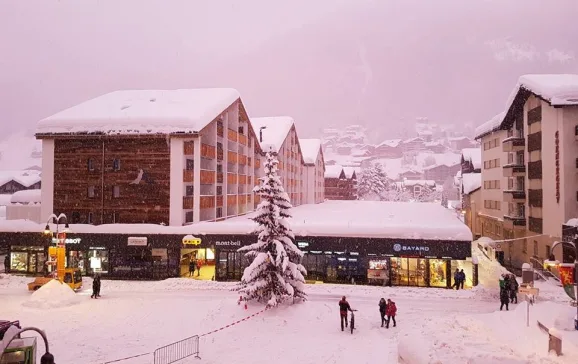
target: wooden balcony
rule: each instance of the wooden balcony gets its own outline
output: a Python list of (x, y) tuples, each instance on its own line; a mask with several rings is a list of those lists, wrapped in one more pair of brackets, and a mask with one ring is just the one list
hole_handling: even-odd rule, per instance
[(248, 166), (252, 166), (252, 159), (253, 158), (249, 157), (247, 159), (247, 164)]
[(184, 170), (183, 173), (183, 182), (187, 182), (189, 183), (194, 182), (194, 171), (192, 170)]
[(232, 151), (228, 151), (228, 163), (236, 164), (238, 161), (238, 157), (237, 153), (236, 153)]
[(188, 141), (184, 142), (184, 155), (194, 155), (194, 142), (192, 141)]
[(228, 173), (227, 174), (227, 183), (230, 184), (237, 184), (238, 182), (238, 178), (236, 174)]
[(240, 154), (239, 156), (238, 154), (238, 164), (243, 165), (247, 165), (247, 156), (245, 155)]
[(247, 176), (247, 183), (245, 184), (251, 185), (252, 183), (252, 176)]
[(216, 148), (213, 146), (206, 144), (201, 144), (201, 157), (211, 159), (215, 159), (216, 155)]
[(200, 173), (200, 183), (202, 184), (206, 184), (210, 185), (215, 184), (216, 179), (216, 175), (215, 171), (207, 170), (201, 170)]
[(235, 130), (229, 129), (228, 128), (227, 135), (228, 140), (235, 141), (239, 140), (238, 139), (238, 134)]
[(236, 205), (237, 203), (237, 195), (227, 195), (227, 205)]
[(215, 206), (215, 196), (200, 196), (200, 207), (201, 209), (206, 208), (214, 208)]
[(243, 145), (247, 145), (247, 136), (246, 136), (242, 134), (238, 134), (238, 142)]
[(216, 198), (216, 203), (217, 207), (221, 207), (223, 206), (224, 198), (222, 195), (218, 195)]
[(255, 168), (260, 168), (261, 164), (260, 160), (259, 158), (255, 158)]
[(187, 197), (183, 197), (183, 209), (194, 209), (194, 198), (189, 196), (185, 196)]
[(239, 205), (243, 205), (247, 203), (247, 196), (245, 195), (239, 195), (238, 198), (238, 203)]
[(223, 137), (224, 135), (224, 130), (223, 123), (220, 121), (218, 121), (217, 124), (217, 134), (219, 137)]
[(224, 179), (223, 174), (222, 172), (217, 172), (217, 176), (216, 177), (217, 183), (223, 183)]
[(224, 154), (223, 149), (217, 149), (216, 152), (217, 160), (222, 161), (224, 158)]
[(237, 183), (242, 184), (247, 184), (247, 176), (245, 175), (238, 175), (238, 180), (239, 182)]

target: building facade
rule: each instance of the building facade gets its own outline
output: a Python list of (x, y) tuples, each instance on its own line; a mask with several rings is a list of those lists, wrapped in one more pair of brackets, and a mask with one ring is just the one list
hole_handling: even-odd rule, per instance
[(348, 178), (343, 167), (340, 165), (333, 165), (329, 166), (326, 166), (324, 178), (325, 194), (325, 198), (329, 200), (353, 200), (357, 199), (357, 195), (356, 184), (357, 186), (356, 176), (354, 172), (351, 174), (351, 178)]
[(325, 197), (324, 175), (325, 171), (325, 166), (323, 153), (321, 145), (321, 140), (317, 139), (299, 139), (299, 142), (304, 159), (305, 185), (305, 199), (304, 203), (320, 203), (324, 201)]

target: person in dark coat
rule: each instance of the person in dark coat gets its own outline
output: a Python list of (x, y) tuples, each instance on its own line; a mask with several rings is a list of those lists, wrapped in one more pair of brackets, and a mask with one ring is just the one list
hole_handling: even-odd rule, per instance
[(396, 320), (395, 320), (397, 309), (395, 302), (391, 301), (391, 299), (388, 299), (387, 302), (386, 314), (387, 316), (386, 328), (389, 328), (389, 323), (390, 325), (391, 320), (393, 320), (393, 327), (396, 327)]
[(453, 289), (455, 286), (456, 290), (459, 290), (460, 284), (460, 273), (458, 269), (456, 269), (454, 273), (454, 283), (452, 287)]
[(191, 259), (189, 263), (189, 276), (193, 276), (196, 269), (196, 266), (195, 261)]
[(343, 332), (344, 330), (344, 322), (345, 324), (345, 328), (349, 327), (348, 326), (347, 316), (347, 312), (352, 310), (348, 302), (347, 301), (345, 296), (343, 296), (341, 300), (339, 302), (339, 307), (341, 323), (341, 328)]
[(519, 285), (515, 277), (515, 276), (512, 275), (509, 281), (510, 283), (509, 291), (510, 295), (510, 303), (514, 303), (517, 304), (517, 294), (519, 286)]
[(466, 278), (465, 272), (464, 272), (462, 268), (459, 273), (460, 279), (460, 288), (463, 289), (464, 289), (464, 285)]
[(384, 327), (385, 322), (386, 324), (386, 319), (385, 317), (387, 308), (387, 304), (385, 299), (383, 298), (381, 298), (379, 302), (379, 310), (381, 318), (381, 327)]
[(509, 290), (505, 288), (500, 290), (500, 301), (501, 303), (500, 307), (500, 311), (502, 310), (505, 305), (507, 312), (509, 309), (509, 298), (510, 300), (509, 294)]
[(100, 279), (99, 275), (95, 275), (93, 279), (92, 287), (93, 291), (91, 297), (92, 298), (98, 298), (100, 295)]
[(10, 269), (10, 259), (8, 255), (6, 255), (4, 261), (4, 263), (5, 273), (9, 273)]

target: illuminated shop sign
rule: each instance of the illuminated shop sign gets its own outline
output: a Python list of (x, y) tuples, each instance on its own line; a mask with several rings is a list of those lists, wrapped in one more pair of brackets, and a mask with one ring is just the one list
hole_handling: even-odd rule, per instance
[(128, 237), (127, 244), (129, 246), (147, 246), (148, 242), (147, 237)]
[(199, 238), (197, 238), (191, 235), (187, 235), (183, 237), (182, 242), (185, 245), (190, 245), (197, 246), (201, 244), (201, 239)]
[(430, 248), (426, 246), (414, 245), (406, 245), (397, 243), (393, 245), (393, 250), (396, 252), (407, 252), (405, 251), (412, 252), (418, 252), (420, 251), (427, 252), (431, 249)]
[[(218, 241), (214, 244), (217, 246), (241, 246), (241, 241), (237, 240), (238, 241)], [(199, 240), (200, 242), (200, 239)]]
[(64, 240), (64, 244), (80, 244), (81, 240), (81, 238), (71, 238), (61, 239), (53, 238), (52, 241), (54, 244), (58, 244), (60, 241)]
[(309, 243), (308, 242), (300, 241), (301, 242), (297, 242), (298, 247), (300, 248), (304, 248), (309, 246)]

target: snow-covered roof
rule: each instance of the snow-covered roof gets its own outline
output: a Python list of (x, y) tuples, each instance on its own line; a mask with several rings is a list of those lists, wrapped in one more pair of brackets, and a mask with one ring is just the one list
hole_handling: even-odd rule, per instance
[(0, 186), (1, 186), (11, 181), (14, 181), (27, 188), (41, 181), (41, 172), (34, 170), (15, 170), (17, 171), (9, 170), (0, 171)]
[(403, 141), (400, 139), (391, 139), (389, 140), (385, 140), (376, 146), (377, 147), (385, 146), (394, 148), (398, 146)]
[(401, 183), (405, 186), (413, 186), (417, 185), (424, 186), (434, 187), (436, 186), (436, 182), (433, 180), (419, 180), (407, 179), (403, 179), (405, 180)]
[(457, 136), (455, 137), (449, 137), (448, 140), (451, 141), (457, 141), (467, 140), (471, 139), (466, 136)]
[(480, 169), (481, 167), (482, 156), (481, 155), (481, 149), (479, 148), (466, 148), (462, 150), (462, 156), (465, 161), (467, 161), (471, 162), (475, 170), (476, 169)]
[(578, 74), (528, 74), (520, 77), (516, 86), (510, 96), (506, 105), (506, 110), (509, 110), (516, 96), (521, 89), (525, 89), (544, 99), (553, 106), (557, 106), (578, 105)]
[(465, 194), (469, 194), (478, 189), (481, 187), (481, 183), (482, 179), (481, 173), (467, 173), (462, 175), (462, 181), (463, 193)]
[(359, 173), (360, 173), (361, 169), (362, 168), (356, 167), (348, 167), (344, 166), (343, 169), (344, 173), (346, 178), (351, 179), (352, 177), (355, 172), (356, 178)]
[(304, 161), (307, 164), (314, 164), (317, 162), (317, 158), (321, 151), (321, 139), (299, 139), (299, 142)]
[(141, 134), (195, 133), (199, 131), (217, 117), (240, 97), (238, 90), (227, 88), (208, 88), (206, 89), (147, 90), (122, 90), (109, 93), (84, 102), (53, 115), (38, 122), (36, 129), (37, 134), (65, 133)]
[(475, 139), (479, 139), (486, 135), (498, 130), (499, 130), (501, 124), (505, 116), (506, 112), (505, 111), (496, 115), (489, 120), (479, 126), (475, 128)]
[(428, 171), (433, 169), (438, 168), (442, 166), (449, 167), (453, 167), (461, 163), (457, 162), (446, 161), (440, 163), (428, 166), (423, 168), (424, 171)]
[(336, 164), (334, 165), (326, 165), (325, 170), (324, 178), (340, 178), (345, 175), (344, 174), (343, 166), (341, 165)]
[(10, 202), (13, 204), (41, 204), (41, 189), (33, 189), (31, 190), (23, 190), (15, 192), (12, 196)]
[[(438, 203), (385, 202), (379, 201), (327, 201), (319, 204), (306, 204), (293, 208), (291, 212), (293, 217), (290, 221), (292, 229), (297, 236), (361, 237), (372, 238), (416, 239), (463, 241), (472, 241), (472, 235), (468, 227), (456, 218), (456, 214), (446, 209)], [(165, 226), (150, 224), (114, 224), (98, 225), (70, 224), (70, 233), (150, 234), (178, 234), (187, 235), (220, 234), (242, 235), (256, 232), (258, 225), (250, 219), (255, 215), (252, 213), (219, 222), (205, 222), (184, 226)], [(40, 232), (44, 230), (44, 225), (25, 220), (13, 220), (9, 221), (0, 221), (0, 232)]]
[(257, 136), (257, 140), (259, 140), (260, 131), (262, 127), (262, 132), (263, 140), (260, 142), (261, 148), (264, 152), (271, 150), (275, 152), (279, 152), (289, 132), (294, 124), (293, 118), (286, 116), (279, 116), (277, 117), (265, 117), (251, 118), (250, 121)]
[(11, 200), (12, 196), (11, 194), (0, 194), (0, 206), (4, 206), (9, 205)]
[(402, 141), (401, 143), (405, 144), (413, 142), (423, 142), (425, 141), (421, 138), (419, 137), (416, 137), (408, 139)]

